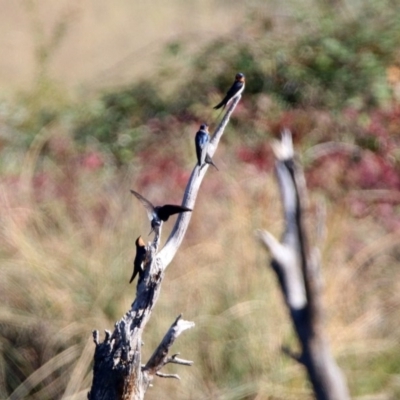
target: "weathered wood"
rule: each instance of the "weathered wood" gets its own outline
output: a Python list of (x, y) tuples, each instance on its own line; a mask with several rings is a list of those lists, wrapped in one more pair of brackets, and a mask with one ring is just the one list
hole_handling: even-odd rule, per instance
[(276, 173), (283, 205), (285, 224), (285, 229), (281, 242), (276, 239), (267, 231), (259, 231), (258, 234), (261, 241), (270, 252), (272, 256), (271, 265), (276, 274), (296, 332), (302, 348), (301, 355), (293, 357), (305, 366), (317, 400), (346, 400), (350, 398), (345, 378), (332, 356), (324, 327), (320, 279), (320, 259), (318, 249), (310, 248), (305, 223), (305, 213), (307, 206), (307, 195), (304, 175), (300, 164), (296, 162), (291, 135), (289, 131), (283, 131), (281, 142), (273, 142), (273, 148), (276, 158)]
[(145, 366), (141, 371), (149, 376), (149, 381), (156, 375), (161, 377), (181, 379), (175, 374), (163, 374), (158, 371), (165, 365), (169, 363), (173, 363), (188, 366), (193, 365), (192, 361), (183, 360), (176, 357), (178, 354), (168, 357), (168, 351), (178, 336), (185, 330), (194, 327), (194, 323), (192, 322), (182, 320), (180, 315), (172, 325), (155, 351)]
[[(179, 214), (173, 229), (163, 249), (158, 252), (162, 227), (160, 227), (160, 234), (146, 247), (147, 253), (143, 274), (138, 283), (136, 297), (132, 304), (130, 309), (115, 325), (113, 333), (107, 331), (103, 342), (99, 343), (99, 335), (97, 331), (93, 333), (95, 348), (92, 386), (88, 396), (89, 400), (142, 400), (154, 376), (178, 378), (174, 375), (161, 373), (160, 369), (167, 363), (175, 363), (183, 365), (191, 365), (190, 361), (182, 360), (174, 356), (167, 358), (169, 348), (182, 331), (195, 325), (190, 322), (184, 321), (178, 318), (172, 326), (161, 343), (145, 366), (142, 365), (141, 354), (142, 339), (143, 331), (151, 315), (153, 308), (158, 300), (165, 271), (175, 255), (188, 228), (192, 213), (188, 212)], [(196, 163), (183, 197), (182, 205), (194, 209), (195, 201), (202, 181), (209, 166), (208, 164), (201, 169)], [(228, 123), (231, 115), (240, 100), (241, 96), (237, 96), (232, 102), (211, 138), (208, 154), (212, 157)]]

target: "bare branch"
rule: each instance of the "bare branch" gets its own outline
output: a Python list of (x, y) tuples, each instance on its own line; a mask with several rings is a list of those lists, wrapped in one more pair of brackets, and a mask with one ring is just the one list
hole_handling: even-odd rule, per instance
[(353, 155), (358, 155), (361, 153), (361, 149), (359, 146), (347, 143), (337, 142), (324, 142), (326, 143), (321, 143), (314, 146), (310, 148), (304, 153), (304, 157), (310, 162), (314, 162), (320, 158), (327, 156), (331, 154), (339, 153)]
[[(141, 359), (142, 333), (150, 317), (154, 306), (158, 299), (160, 292), (165, 270), (175, 255), (182, 241), (188, 227), (192, 213), (186, 212), (179, 215), (170, 236), (162, 250), (157, 254), (161, 234), (156, 234), (153, 241), (146, 246), (146, 256), (143, 267), (142, 275), (138, 281), (136, 297), (129, 311), (116, 323), (113, 333), (106, 331), (106, 336), (104, 342), (100, 343), (97, 336), (93, 339), (97, 341), (95, 350), (92, 388), (88, 395), (88, 400), (115, 400), (119, 399), (142, 400), (146, 391), (155, 375), (166, 377), (178, 377), (174, 375), (162, 374), (158, 371), (167, 363), (172, 363), (184, 365), (191, 365), (192, 361), (182, 360), (174, 356), (167, 358), (168, 350), (176, 338), (185, 330), (195, 326), (192, 322), (185, 321), (178, 317), (146, 365), (142, 367)], [(208, 164), (200, 170), (196, 163), (185, 192), (182, 205), (194, 209), (195, 201), (203, 178), (208, 168)], [(225, 129), (232, 113), (240, 100), (240, 95), (232, 103), (212, 136), (208, 152), (212, 156)]]
[[(170, 358), (167, 357), (169, 349), (175, 341), (178, 336), (185, 330), (193, 328), (195, 325), (193, 322), (182, 320), (180, 315), (175, 321), (172, 325), (155, 351), (143, 369), (145, 371), (149, 374), (149, 376), (153, 375), (158, 371), (166, 364), (171, 362), (175, 362), (176, 359), (175, 355)], [(181, 363), (184, 365), (189, 365), (187, 364)], [(180, 362), (176, 362), (178, 364)]]
[(177, 355), (179, 355), (179, 353), (176, 354), (170, 357), (166, 360), (165, 364), (170, 363), (178, 364), (182, 365), (189, 366), (193, 365), (193, 361), (186, 360), (178, 358)]
[(302, 347), (302, 352), (299, 357), (286, 348), (285, 352), (305, 366), (316, 396), (317, 400), (346, 400), (350, 398), (344, 377), (331, 355), (327, 338), (323, 325), (319, 252), (317, 248), (309, 249), (308, 236), (305, 225), (305, 214), (308, 204), (308, 200), (304, 175), (301, 166), (296, 162), (290, 131), (283, 131), (281, 142), (274, 142), (272, 146), (276, 157), (276, 173), (284, 209), (285, 229), (280, 243), (267, 231), (258, 231), (257, 235), (264, 246), (271, 252), (272, 258), (271, 265), (276, 273), (298, 337)]
[(269, 232), (259, 230), (257, 234), (260, 240), (271, 253), (273, 260), (272, 266), (277, 274), (284, 294), (284, 298), (289, 308), (293, 310), (300, 310), (304, 308), (307, 302), (305, 290), (297, 251), (294, 242), (293, 246), (283, 241), (281, 243), (271, 234)]
[[(163, 249), (159, 252), (158, 256), (162, 262), (165, 269), (172, 260), (176, 253), (182, 241), (188, 227), (192, 214), (193, 213), (181, 213), (178, 217), (174, 227)], [(186, 189), (183, 200), (182, 205), (194, 209), (195, 201), (202, 181), (209, 166), (208, 164), (199, 171), (200, 167), (196, 165), (193, 171)], [(208, 150), (210, 157), (214, 156), (215, 151), (233, 112), (242, 97), (240, 96), (234, 99), (211, 138)]]
[(179, 375), (175, 374), (165, 374), (160, 372), (156, 372), (156, 376), (164, 378), (172, 378), (180, 380), (180, 379)]
[(105, 330), (105, 342), (109, 342), (111, 337), (111, 332), (109, 330)]

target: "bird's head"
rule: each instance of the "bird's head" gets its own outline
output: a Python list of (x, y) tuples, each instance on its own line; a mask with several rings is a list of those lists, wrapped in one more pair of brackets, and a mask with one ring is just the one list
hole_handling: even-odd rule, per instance
[(204, 123), (200, 125), (200, 130), (204, 130), (204, 131), (208, 132), (208, 125)]
[(152, 219), (151, 224), (152, 229), (156, 230), (157, 229), (161, 226), (162, 221), (161, 220), (158, 216), (156, 216)]
[(145, 243), (142, 238), (143, 237), (139, 236), (136, 241), (135, 243), (137, 247), (145, 247)]
[(245, 80), (245, 75), (242, 73), (237, 73), (235, 79), (236, 81), (240, 82), (244, 82)]

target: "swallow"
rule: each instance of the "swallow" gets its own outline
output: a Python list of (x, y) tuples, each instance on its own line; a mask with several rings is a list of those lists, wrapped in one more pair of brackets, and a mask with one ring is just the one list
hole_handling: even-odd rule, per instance
[(192, 211), (192, 209), (183, 206), (167, 204), (163, 206), (154, 206), (153, 204), (138, 193), (131, 189), (131, 192), (142, 204), (146, 209), (148, 217), (151, 222), (151, 228), (150, 235), (154, 230), (158, 234), (161, 223), (167, 221), (171, 215), (184, 212)]
[(236, 74), (234, 83), (228, 91), (226, 95), (221, 102), (214, 107), (212, 108), (217, 109), (218, 109), (222, 107), (225, 108), (228, 102), (242, 93), (245, 87), (245, 77), (243, 73), (239, 73), (237, 74)]
[(143, 267), (142, 265), (146, 257), (147, 252), (145, 247), (145, 243), (140, 235), (135, 242), (136, 248), (136, 254), (133, 265), (134, 267), (132, 276), (129, 282), (130, 284), (134, 280), (137, 274), (139, 274), (139, 282), (143, 271)]
[(198, 162), (198, 166), (202, 169), (205, 164), (209, 164), (214, 166), (218, 170), (212, 159), (207, 152), (208, 147), (210, 139), (208, 129), (208, 124), (201, 124), (199, 130), (196, 134), (195, 138), (196, 152)]

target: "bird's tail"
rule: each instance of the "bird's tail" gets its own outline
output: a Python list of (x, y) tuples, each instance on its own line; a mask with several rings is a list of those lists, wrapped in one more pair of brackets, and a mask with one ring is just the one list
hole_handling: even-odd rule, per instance
[(220, 103), (213, 107), (213, 109), (217, 109), (215, 110), (219, 109), (224, 106), (224, 101), (221, 101)]
[(208, 153), (206, 155), (205, 161), (206, 163), (211, 165), (218, 171), (219, 171), (218, 167), (216, 165), (213, 161), (211, 157), (210, 157)]
[(220, 170), (218, 168), (212, 160), (211, 160), (212, 161), (208, 163), (210, 164), (218, 171)]
[[(221, 115), (225, 109), (225, 105), (221, 110), (220, 112), (215, 119), (215, 121), (218, 121)], [(216, 105), (214, 108), (215, 109), (217, 109), (217, 107)], [(218, 108), (222, 108), (220, 107), (218, 107)]]
[(129, 282), (130, 285), (135, 278), (137, 274), (137, 270), (136, 272), (135, 270)]

